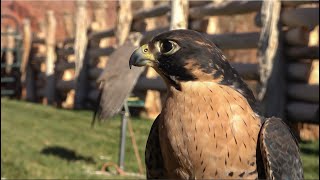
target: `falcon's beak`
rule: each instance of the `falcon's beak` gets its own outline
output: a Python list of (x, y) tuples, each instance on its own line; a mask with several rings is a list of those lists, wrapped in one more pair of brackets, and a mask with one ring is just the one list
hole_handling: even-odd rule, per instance
[(154, 55), (151, 53), (149, 49), (147, 44), (144, 45), (134, 51), (130, 58), (129, 63), (130, 70), (132, 65), (141, 67), (142, 66), (153, 66), (155, 61)]

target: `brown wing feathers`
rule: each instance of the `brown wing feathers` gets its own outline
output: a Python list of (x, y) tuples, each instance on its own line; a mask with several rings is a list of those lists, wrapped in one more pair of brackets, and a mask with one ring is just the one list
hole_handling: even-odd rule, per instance
[(266, 177), (268, 179), (303, 179), (303, 172), (302, 165), (300, 157), (299, 148), (297, 143), (289, 128), (278, 118), (273, 117), (267, 119), (262, 128), (260, 134), (260, 145), (261, 153), (265, 169)]

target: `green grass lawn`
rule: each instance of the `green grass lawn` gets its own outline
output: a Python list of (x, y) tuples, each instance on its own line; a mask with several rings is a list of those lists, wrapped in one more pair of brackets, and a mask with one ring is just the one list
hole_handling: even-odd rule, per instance
[[(92, 115), (92, 111), (75, 111), (63, 110), (41, 105), (5, 99), (1, 99), (1, 177), (9, 179), (25, 178), (68, 179), (66, 178), (79, 179), (101, 179), (130, 178), (137, 179), (137, 177), (131, 176), (122, 177), (115, 175), (110, 176), (94, 174), (99, 171), (104, 163), (109, 162), (118, 162), (118, 157), (120, 126), (120, 118), (117, 117), (107, 122), (92, 128), (90, 126)], [(306, 179), (319, 179), (319, 141), (311, 142), (301, 143), (301, 150)], [(144, 163), (144, 150), (147, 137), (152, 121), (144, 119), (139, 119), (133, 118), (133, 127), (135, 132), (140, 154)], [(125, 164), (125, 170), (129, 172), (138, 172), (138, 167), (129, 135), (127, 132)]]
[[(120, 117), (117, 117), (105, 123), (98, 124), (92, 129), (90, 125), (92, 117), (92, 111), (77, 111), (63, 110), (37, 104), (1, 99), (1, 177), (10, 178), (54, 178), (58, 179), (65, 178), (81, 179), (85, 178), (89, 179), (96, 178), (116, 178), (116, 176), (94, 175), (94, 171), (99, 171), (105, 162), (118, 162), (118, 156), (120, 133)], [(144, 163), (144, 150), (147, 137), (152, 121), (148, 120), (133, 118), (133, 127), (136, 135), (136, 139), (142, 160)], [(131, 172), (138, 172), (138, 168), (128, 131), (127, 131), (125, 162), (125, 170)]]

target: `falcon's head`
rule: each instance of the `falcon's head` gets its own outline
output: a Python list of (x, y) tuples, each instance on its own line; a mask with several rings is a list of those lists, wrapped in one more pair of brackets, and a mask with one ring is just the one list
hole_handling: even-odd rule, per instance
[(140, 66), (151, 66), (160, 74), (169, 85), (176, 85), (184, 81), (213, 81), (220, 82), (226, 79), (226, 75), (238, 76), (237, 73), (229, 72), (232, 68), (227, 62), (225, 57), (219, 49), (209, 40), (201, 34), (195, 31), (189, 30), (173, 30), (161, 34), (155, 37), (148, 43), (135, 50), (130, 59), (129, 65)]
[(230, 66), (222, 52), (209, 40), (201, 34), (195, 31), (189, 30), (175, 30), (171, 31), (165, 32), (155, 37), (148, 43), (135, 50), (130, 58), (129, 65), (140, 66), (148, 66), (152, 67), (161, 75), (168, 85), (171, 85), (178, 88), (180, 83), (186, 81), (213, 81), (219, 83), (225, 83), (229, 84), (234, 82), (236, 79), (240, 79), (234, 69)]

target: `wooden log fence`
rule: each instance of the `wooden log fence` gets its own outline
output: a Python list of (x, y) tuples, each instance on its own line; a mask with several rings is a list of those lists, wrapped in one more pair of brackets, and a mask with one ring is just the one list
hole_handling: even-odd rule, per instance
[(133, 13), (133, 20), (142, 20), (148, 18), (156, 17), (165, 15), (167, 13), (171, 10), (171, 7), (167, 4), (161, 4), (149, 9), (141, 9)]
[(190, 17), (195, 19), (199, 19), (210, 16), (228, 15), (243, 14), (252, 12), (256, 12), (260, 10), (262, 2), (260, 1), (222, 1), (218, 2), (213, 2), (204, 6), (191, 9), (190, 10)]
[(90, 57), (90, 58), (94, 59), (98, 57), (104, 56), (108, 56), (108, 55), (112, 54), (112, 52), (116, 49), (112, 47), (103, 48), (99, 48), (98, 46), (98, 48), (87, 50), (89, 51), (88, 53)]
[(26, 88), (26, 100), (33, 102), (44, 102), (45, 94), (45, 87), (46, 83), (45, 82), (46, 78), (45, 73), (46, 69), (45, 65), (46, 59), (46, 42), (45, 35), (47, 30), (44, 25), (45, 22), (42, 21), (39, 23), (39, 27), (40, 31), (34, 35), (31, 39), (30, 52), (29, 59), (26, 65), (27, 72), (26, 73), (26, 80), (25, 84)]
[(285, 25), (289, 26), (290, 27), (304, 27), (310, 30), (314, 29), (315, 26), (319, 24), (319, 7), (317, 8), (303, 8), (285, 9), (281, 16), (281, 22)]
[(315, 93), (315, 92), (319, 92), (319, 85), (310, 85), (299, 83), (293, 83), (289, 84), (287, 89), (288, 97), (293, 99), (296, 100), (312, 103), (318, 103), (319, 101), (319, 93)]
[[(311, 85), (307, 84), (311, 69), (310, 59), (319, 59), (319, 50), (318, 45), (312, 46), (308, 46), (310, 29), (318, 25), (318, 16), (319, 8), (303, 8), (298, 6), (302, 4), (313, 3), (315, 2), (281, 2), (283, 6), (279, 15), (279, 20), (286, 28), (279, 29), (279, 33), (283, 34), (283, 42), (279, 42), (283, 47), (280, 52), (284, 55), (282, 72), (274, 76), (283, 76), (288, 86), (284, 87), (285, 103), (281, 105), (285, 116), (288, 120), (303, 122), (319, 123), (319, 121), (312, 119), (317, 110), (319, 101), (319, 85)], [(129, 30), (122, 29), (119, 25), (116, 27), (108, 27), (102, 30), (89, 32), (86, 36), (87, 40), (87, 46), (83, 45), (75, 49), (73, 46), (78, 43), (80, 34), (66, 38), (63, 43), (64, 48), (57, 48), (58, 57), (65, 60), (57, 60), (55, 67), (56, 72), (63, 73), (64, 71), (77, 68), (75, 78), (66, 80), (62, 79), (60, 74), (55, 83), (56, 90), (64, 94), (77, 87), (87, 86), (87, 89), (79, 101), (80, 107), (85, 107), (83, 102), (89, 101), (96, 102), (99, 92), (97, 86), (96, 81), (104, 69), (97, 66), (99, 57), (109, 57), (117, 48), (110, 44), (102, 47), (98, 44), (104, 39), (117, 37), (119, 45), (125, 40), (120, 38), (119, 32), (127, 36), (131, 26), (129, 26)], [(261, 22), (259, 16), (263, 2), (257, 1), (195, 2), (190, 1), (188, 12), (189, 23), (206, 19), (212, 16), (233, 15), (251, 13), (258, 14), (253, 23), (257, 24), (261, 28)], [(226, 50), (256, 49), (259, 48), (259, 39), (262, 32), (241, 32), (243, 33), (204, 34), (220, 48)], [(170, 4), (161, 3), (150, 8), (144, 8), (134, 11), (129, 19), (119, 19), (119, 21), (124, 21), (129, 20), (135, 23), (150, 18), (155, 18), (169, 15), (171, 10)], [(236, 63), (230, 63), (239, 73), (245, 81), (260, 81), (261, 76), (259, 72), (260, 68), (260, 64)], [(134, 91), (145, 92), (148, 90), (154, 90), (164, 92), (166, 88), (161, 78), (157, 77), (148, 78), (142, 75), (138, 80)], [(149, 29), (141, 32), (144, 36), (140, 44), (146, 43), (153, 36), (170, 28), (168, 26), (163, 28)], [(47, 56), (39, 55), (31, 55), (32, 63), (40, 65)], [(77, 79), (80, 70), (79, 67), (86, 68), (85, 82)], [(80, 20), (75, 24), (76, 28), (73, 31), (80, 33), (80, 27), (82, 33), (87, 32), (86, 26), (79, 26)], [(33, 46), (46, 43), (43, 38), (34, 38), (32, 42)], [(76, 60), (82, 59), (82, 61), (76, 62), (68, 62), (68, 57), (73, 56), (81, 51), (82, 55), (78, 54)], [(129, 22), (124, 22), (123, 27), (127, 28)], [(45, 95), (41, 90), (39, 94)], [(78, 98), (76, 94), (75, 101)]]
[[(319, 20), (319, 16), (316, 14), (319, 14), (319, 9), (317, 8), (301, 8), (297, 7), (299, 8), (288, 8), (283, 10), (285, 11), (282, 12), (280, 20), (282, 24), (291, 28), (298, 27), (303, 27), (309, 29), (307, 30), (311, 30), (318, 24)], [(258, 27), (262, 27), (261, 18), (261, 14), (259, 13), (258, 12), (255, 18), (255, 23)], [(305, 3), (309, 3), (311, 2), (305, 1)]]
[(304, 102), (292, 101), (294, 102), (289, 102), (287, 106), (288, 118), (291, 121), (297, 122), (301, 122), (314, 123), (319, 124), (319, 120), (317, 117), (317, 113), (319, 113), (319, 106), (318, 104), (302, 103)]
[(292, 47), (288, 47), (285, 52), (288, 58), (297, 60), (298, 59), (319, 59), (319, 47), (317, 46), (294, 46)]
[(77, 17), (76, 22), (76, 30), (75, 41), (74, 45), (76, 61), (75, 62), (75, 80), (76, 84), (75, 91), (74, 108), (79, 109), (85, 108), (83, 106), (86, 97), (87, 91), (87, 86), (86, 88), (87, 80), (87, 65), (86, 67), (87, 61), (86, 55), (87, 45), (88, 41), (87, 36), (88, 19), (86, 7), (86, 1), (76, 1), (77, 8), (76, 17)]
[[(258, 47), (260, 32), (247, 32), (243, 33), (235, 33), (213, 34), (204, 34), (205, 36), (213, 42), (221, 49), (254, 49)], [(306, 31), (300, 30), (299, 29), (297, 33), (295, 29), (292, 33), (292, 31), (284, 31), (285, 37), (285, 42), (291, 45), (306, 45), (307, 43), (308, 36), (309, 32), (307, 34)], [(144, 36), (146, 37), (155, 35), (162, 32), (169, 30), (169, 27), (165, 27), (165, 28), (153, 30), (146, 32), (144, 32)], [(311, 47), (306, 47), (306, 50), (301, 47), (296, 47), (302, 49), (298, 51), (309, 51), (307, 52), (301, 52), (301, 53), (306, 55), (308, 52), (312, 52), (310, 56), (316, 56), (317, 52), (319, 52), (316, 48), (316, 47), (309, 49)], [(94, 38), (99, 37), (96, 39), (102, 39), (103, 37), (99, 35), (100, 36), (98, 36), (93, 35)], [(103, 32), (99, 33), (103, 34)], [(109, 37), (111, 36), (107, 36), (105, 37)], [(296, 55), (292, 56), (296, 57)], [(105, 31), (108, 32), (110, 31)], [(245, 42), (247, 43), (242, 43)]]
[(311, 64), (309, 63), (290, 63), (288, 66), (287, 72), (288, 74), (288, 80), (293, 81), (300, 81), (305, 83), (307, 82), (310, 75), (311, 69)]
[[(287, 78), (288, 84), (286, 88), (287, 92), (287, 101), (288, 101), (286, 109), (287, 115), (287, 119), (291, 122), (306, 122), (319, 124), (319, 84), (309, 84), (309, 80), (312, 74), (312, 63), (314, 59), (319, 59), (319, 51), (318, 44), (312, 44), (310, 47), (310, 32), (317, 26), (319, 26), (319, 15), (315, 15), (319, 13), (319, 6), (317, 7), (307, 7), (285, 8), (281, 15), (281, 23), (288, 28), (287, 33), (285, 36), (288, 44), (284, 50), (288, 65), (287, 72)], [(297, 39), (301, 39), (298, 42)]]
[(32, 42), (34, 44), (44, 44), (45, 43), (45, 39), (36, 37), (33, 37)]
[[(24, 19), (23, 22), (23, 48), (24, 50), (22, 56), (20, 72), (21, 70), (21, 82), (24, 83), (25, 83), (26, 75), (26, 70), (29, 58), (31, 46), (32, 36), (30, 20), (28, 19)], [(26, 92), (23, 92), (22, 98), (25, 99), (26, 97)]]
[(53, 104), (55, 100), (55, 88), (54, 65), (56, 60), (55, 47), (56, 40), (55, 36), (56, 28), (56, 20), (54, 16), (54, 12), (52, 11), (48, 11), (46, 16), (46, 20), (47, 24), (46, 25), (47, 29), (46, 38), (46, 59), (45, 63), (46, 69), (46, 87), (45, 94), (46, 100), (48, 104)]

